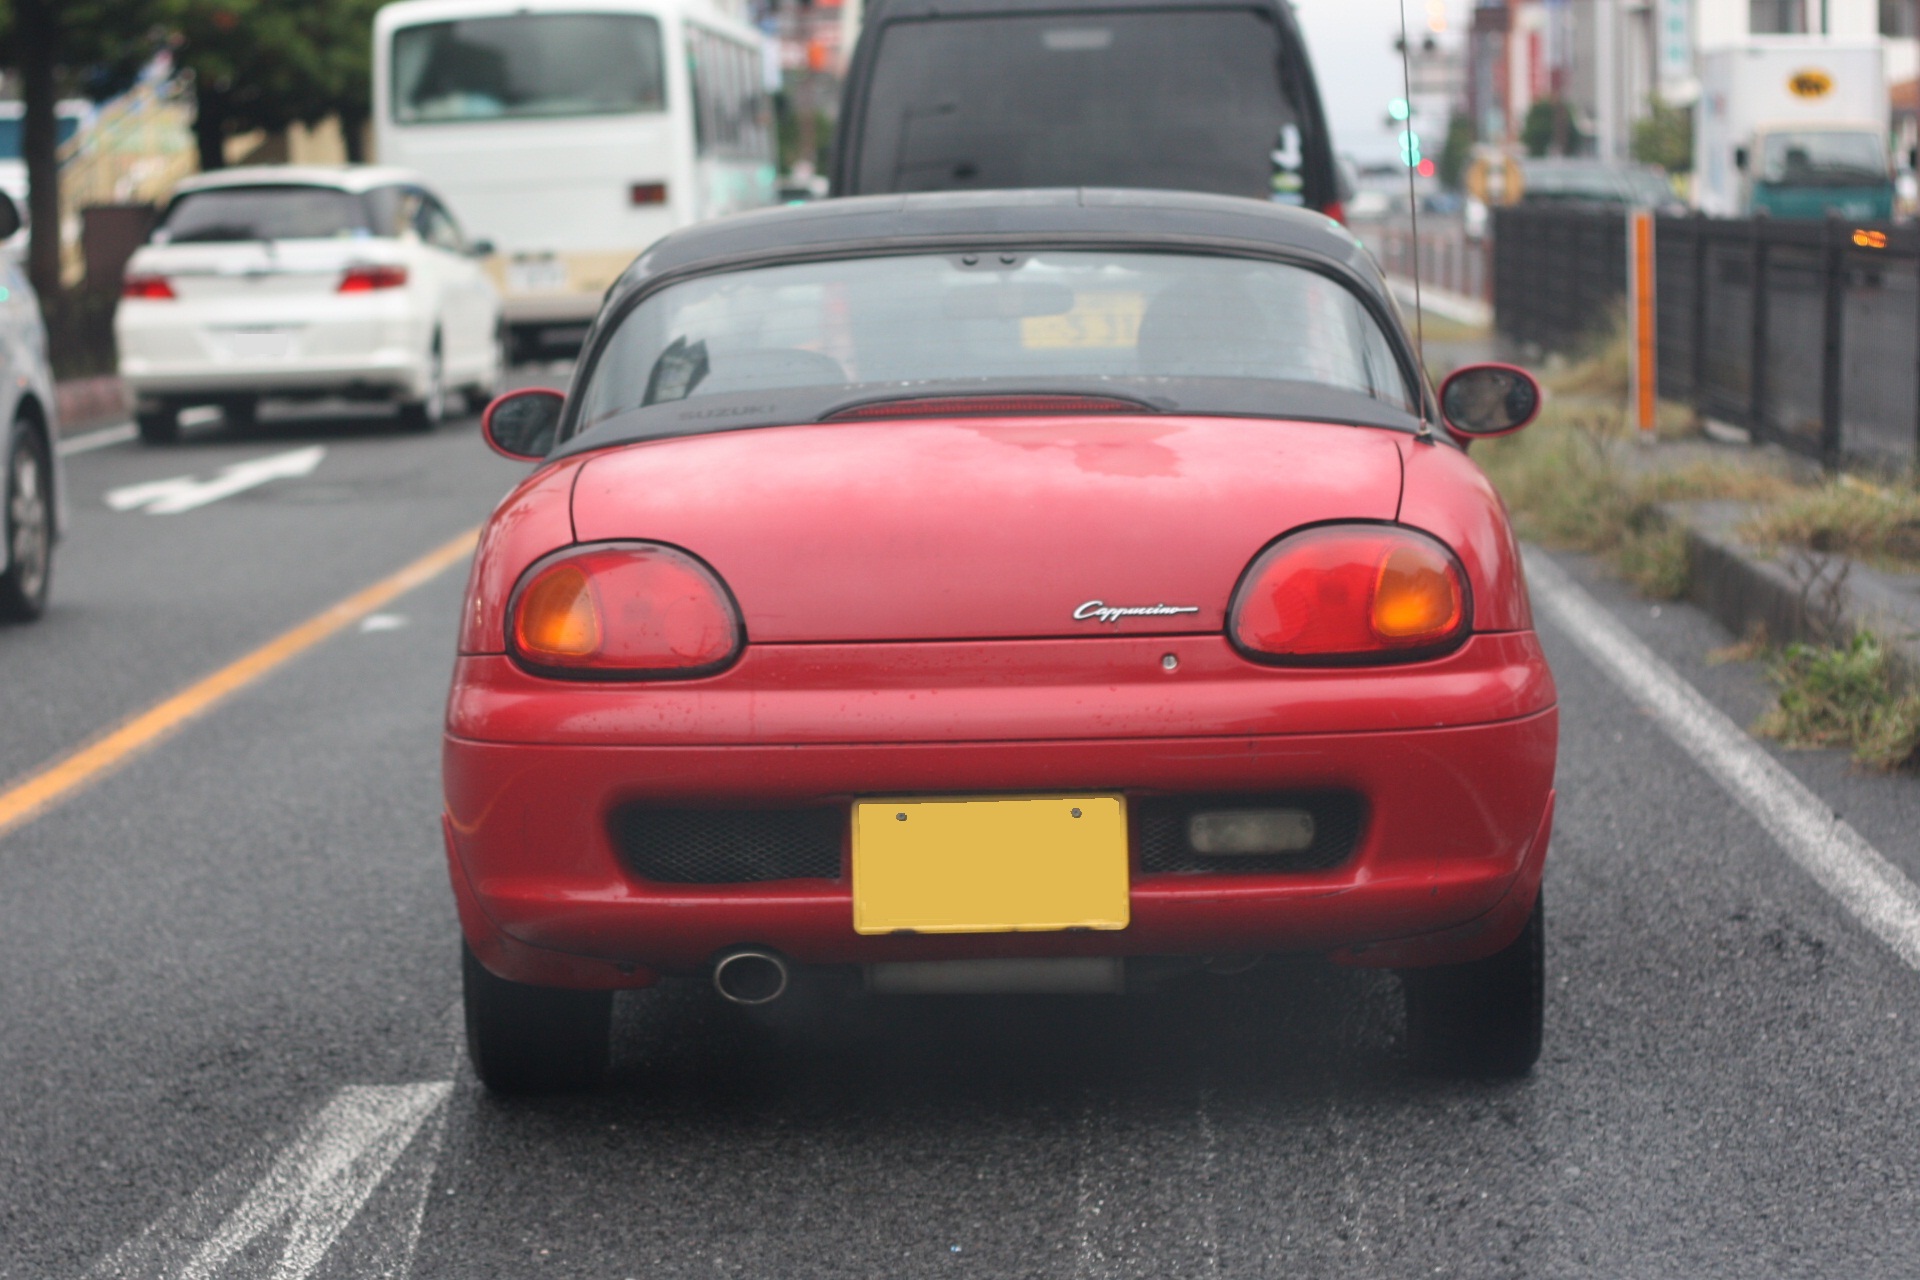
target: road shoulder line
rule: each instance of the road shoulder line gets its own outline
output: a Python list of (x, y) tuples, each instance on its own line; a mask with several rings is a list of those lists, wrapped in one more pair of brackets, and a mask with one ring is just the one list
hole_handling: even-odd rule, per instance
[(1774, 839), (1822, 887), (1912, 968), (1920, 969), (1920, 888), (1680, 675), (1658, 657), (1546, 555), (1531, 546), (1523, 553), (1534, 599), (1563, 626), (1569, 638), (1654, 718)]

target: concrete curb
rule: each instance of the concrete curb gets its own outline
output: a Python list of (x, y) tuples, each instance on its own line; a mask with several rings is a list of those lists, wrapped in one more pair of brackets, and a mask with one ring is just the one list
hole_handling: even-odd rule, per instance
[(67, 380), (55, 384), (56, 412), (61, 435), (68, 435), (124, 420), (128, 417), (130, 410), (124, 388), (119, 378), (113, 374)]
[[(1485, 301), (1423, 282), (1419, 289), (1420, 303), (1425, 310), (1458, 323), (1478, 328), (1490, 328), (1493, 321), (1493, 307)], [(1415, 301), (1415, 285), (1410, 277), (1388, 276), (1389, 285), (1402, 306), (1410, 311)]]
[(1799, 551), (1770, 558), (1741, 542), (1735, 530), (1755, 509), (1744, 502), (1662, 503), (1661, 518), (1686, 530), (1689, 562), (1688, 597), (1739, 636), (1762, 625), (1771, 641), (1841, 642), (1859, 630), (1871, 630), (1886, 646), (1893, 664), (1909, 684), (1920, 686), (1920, 574), (1888, 574), (1844, 556)]

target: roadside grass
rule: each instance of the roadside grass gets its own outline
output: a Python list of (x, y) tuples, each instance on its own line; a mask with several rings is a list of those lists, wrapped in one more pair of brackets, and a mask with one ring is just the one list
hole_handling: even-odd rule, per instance
[[(1739, 531), (1755, 547), (1842, 554), (1903, 568), (1920, 564), (1920, 489), (1843, 477), (1816, 485), (1795, 482), (1776, 466), (1748, 453), (1729, 461), (1702, 456), (1677, 464), (1685, 449), (1645, 451), (1627, 421), (1628, 366), (1625, 340), (1617, 332), (1579, 360), (1548, 371), (1549, 401), (1537, 423), (1515, 436), (1475, 444), (1474, 455), (1506, 501), (1521, 536), (1554, 548), (1593, 553), (1650, 599), (1674, 599), (1686, 592), (1690, 570), (1685, 531), (1661, 518), (1660, 503), (1727, 499), (1755, 504), (1758, 512)], [(1760, 634), (1709, 656), (1714, 661), (1763, 661), (1777, 703), (1753, 729), (1790, 747), (1848, 748), (1858, 763), (1876, 769), (1920, 769), (1920, 690), (1906, 687), (1878, 637), (1864, 632), (1837, 646), (1793, 644), (1777, 650)], [(1685, 406), (1663, 403), (1655, 423), (1658, 440), (1675, 444), (1697, 434), (1691, 410)]]
[(1755, 731), (1795, 748), (1841, 747), (1850, 749), (1856, 762), (1881, 770), (1920, 769), (1920, 692), (1903, 690), (1885, 648), (1874, 634), (1862, 630), (1843, 646), (1789, 645), (1767, 659), (1767, 675), (1777, 692), (1778, 702), (1755, 726)]
[[(1475, 445), (1475, 456), (1509, 505), (1520, 535), (1548, 546), (1597, 554), (1651, 598), (1673, 599), (1687, 587), (1687, 556), (1684, 532), (1662, 520), (1657, 505), (1667, 501), (1717, 499), (1764, 500), (1780, 496), (1789, 487), (1782, 478), (1749, 468), (1701, 459), (1669, 471), (1635, 467), (1633, 453), (1639, 446), (1617, 401), (1562, 390), (1550, 400), (1539, 421), (1520, 434)], [(1662, 435), (1677, 434), (1689, 428), (1679, 407), (1663, 406)], [(1572, 369), (1575, 386), (1604, 377), (1591, 371), (1606, 356)]]
[(1880, 486), (1845, 475), (1815, 488), (1798, 492), (1765, 509), (1741, 527), (1740, 534), (1754, 545), (1770, 550), (1793, 547), (1820, 553), (1839, 553), (1889, 568), (1920, 568), (1920, 489), (1905, 485)]

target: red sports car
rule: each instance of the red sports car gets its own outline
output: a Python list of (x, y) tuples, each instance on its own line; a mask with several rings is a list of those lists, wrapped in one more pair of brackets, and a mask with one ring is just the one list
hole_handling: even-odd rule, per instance
[(540, 463), (488, 521), (471, 575), (445, 732), (445, 836), (465, 942), (465, 999), (472, 1060), (490, 1088), (525, 1092), (587, 1084), (605, 1067), (612, 991), (702, 973), (732, 1001), (772, 1001), (803, 967), (841, 967), (880, 992), (1106, 992), (1148, 975), (1296, 952), (1403, 971), (1410, 1058), (1427, 1070), (1524, 1073), (1539, 1054), (1543, 985), (1540, 886), (1553, 808), (1557, 705), (1504, 507), (1466, 453), (1467, 440), (1524, 426), (1541, 392), (1521, 370), (1475, 365), (1430, 393), (1376, 265), (1345, 230), (1321, 215), (1238, 199), (1157, 192), (1067, 190), (855, 198), (729, 219), (668, 236), (611, 289), (567, 392), (518, 390), (490, 406), (484, 427), (497, 450)]

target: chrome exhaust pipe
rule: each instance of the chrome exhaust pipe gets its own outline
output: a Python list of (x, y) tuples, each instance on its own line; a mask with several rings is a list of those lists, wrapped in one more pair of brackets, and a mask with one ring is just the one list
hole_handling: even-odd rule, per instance
[(747, 1006), (764, 1005), (776, 1000), (786, 992), (789, 984), (789, 969), (785, 960), (776, 953), (755, 948), (741, 948), (726, 953), (717, 960), (713, 969), (713, 983), (720, 996), (731, 1002)]

